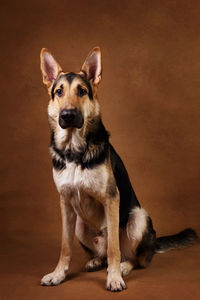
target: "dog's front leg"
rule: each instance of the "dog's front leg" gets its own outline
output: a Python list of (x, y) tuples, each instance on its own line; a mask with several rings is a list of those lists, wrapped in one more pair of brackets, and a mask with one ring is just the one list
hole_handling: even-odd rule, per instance
[(55, 269), (52, 273), (45, 275), (41, 280), (41, 284), (44, 285), (57, 285), (61, 283), (65, 278), (69, 267), (70, 259), (71, 261), (72, 245), (74, 236), (75, 228), (76, 215), (71, 205), (68, 200), (61, 196), (60, 198), (60, 202), (62, 221), (62, 236), (61, 251), (59, 260), (57, 265)]
[(107, 289), (114, 292), (116, 291), (120, 291), (126, 288), (126, 286), (121, 276), (120, 266), (120, 262), (121, 258), (119, 246), (119, 195), (117, 194), (118, 195), (114, 198), (108, 199), (105, 204), (104, 208), (105, 208), (106, 217), (107, 221), (108, 244), (107, 253), (108, 266), (107, 285)]

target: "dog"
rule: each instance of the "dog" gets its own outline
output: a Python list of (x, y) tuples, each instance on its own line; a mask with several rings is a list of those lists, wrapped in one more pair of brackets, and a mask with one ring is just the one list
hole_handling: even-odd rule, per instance
[(192, 244), (197, 241), (197, 233), (192, 229), (188, 228), (175, 235), (157, 238), (150, 216), (140, 205), (130, 182), (128, 174), (121, 159), (109, 141), (109, 134), (103, 125), (97, 95), (97, 89), (102, 77), (101, 51), (99, 47), (95, 47), (89, 54), (78, 73), (70, 72), (63, 72), (61, 67), (49, 51), (43, 47), (40, 55), (43, 80), (48, 89), (50, 100), (48, 107), (48, 116), (51, 132), (51, 141), (50, 150), (53, 166), (53, 177), (60, 196), (60, 201), (62, 220), (62, 241), (60, 257), (57, 266), (53, 272), (44, 276), (41, 280), (41, 285), (58, 285), (66, 278), (72, 254), (72, 243), (75, 234), (85, 250), (91, 254), (91, 258), (86, 265), (86, 271), (94, 271), (107, 265), (107, 279), (106, 288), (111, 291), (120, 291), (126, 288), (123, 277), (129, 274), (132, 269), (139, 267), (143, 268), (148, 266), (154, 254), (176, 248), (181, 248)]

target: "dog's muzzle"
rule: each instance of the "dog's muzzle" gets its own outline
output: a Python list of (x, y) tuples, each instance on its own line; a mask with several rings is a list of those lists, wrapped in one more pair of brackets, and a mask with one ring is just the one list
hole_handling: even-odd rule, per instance
[(81, 112), (75, 108), (76, 109), (64, 109), (60, 112), (59, 119), (59, 125), (64, 129), (71, 127), (76, 128), (81, 128), (83, 125), (83, 121), (84, 123), (83, 117)]

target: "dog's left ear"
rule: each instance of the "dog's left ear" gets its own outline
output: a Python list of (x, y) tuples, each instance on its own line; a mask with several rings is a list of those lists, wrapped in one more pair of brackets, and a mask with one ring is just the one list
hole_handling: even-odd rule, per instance
[(43, 81), (45, 85), (49, 88), (53, 82), (58, 76), (58, 75), (62, 70), (60, 66), (55, 59), (51, 53), (45, 48), (44, 47), (41, 51), (40, 55), (41, 63), (40, 65), (43, 77)]
[(102, 69), (101, 56), (101, 52), (99, 47), (95, 47), (89, 54), (86, 59), (81, 69), (86, 75), (88, 80), (92, 80), (92, 81), (94, 85), (98, 85), (100, 83), (102, 74)]

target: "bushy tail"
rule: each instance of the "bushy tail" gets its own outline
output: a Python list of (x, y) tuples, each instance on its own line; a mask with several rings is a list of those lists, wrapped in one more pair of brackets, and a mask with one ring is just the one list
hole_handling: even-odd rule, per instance
[(183, 248), (191, 245), (198, 241), (198, 237), (196, 233), (193, 229), (189, 228), (186, 229), (182, 231), (177, 234), (173, 235), (165, 236), (157, 238), (156, 243), (155, 253), (163, 253), (168, 251), (172, 249)]

